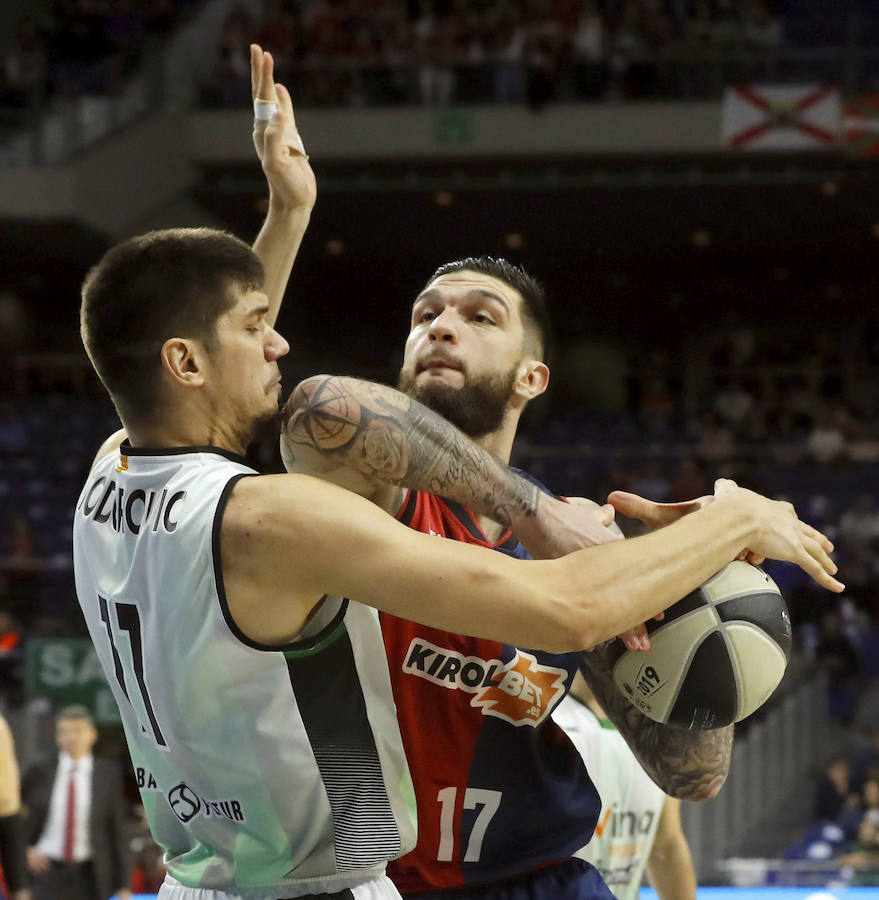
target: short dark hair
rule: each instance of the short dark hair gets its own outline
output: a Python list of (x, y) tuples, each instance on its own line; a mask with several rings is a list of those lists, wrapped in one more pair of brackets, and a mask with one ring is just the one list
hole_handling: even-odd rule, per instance
[(94, 722), (91, 712), (84, 705), (69, 705), (58, 711), (56, 715), (56, 722), (85, 719), (93, 726)]
[(204, 228), (151, 231), (116, 245), (89, 272), (82, 287), (81, 336), (93, 365), (111, 396), (123, 421), (150, 419), (154, 413), (158, 382), (159, 353), (165, 341), (176, 336), (203, 341), (210, 351), (215, 345), (217, 319), (235, 304), (229, 289), (235, 286), (246, 291), (263, 287), (264, 273), (260, 260), (244, 242), (225, 232)]
[(536, 357), (548, 362), (552, 348), (552, 329), (547, 307), (546, 293), (542, 284), (522, 267), (500, 257), (482, 255), (477, 257), (467, 257), (446, 263), (438, 267), (429, 280), (429, 283), (444, 275), (467, 270), (491, 276), (507, 284), (522, 296), (526, 333), (532, 341), (532, 346), (528, 348)]

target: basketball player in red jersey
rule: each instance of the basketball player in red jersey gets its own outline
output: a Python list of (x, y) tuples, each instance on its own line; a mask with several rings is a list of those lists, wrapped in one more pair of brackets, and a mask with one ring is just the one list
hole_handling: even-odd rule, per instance
[[(450, 633), (382, 614), (381, 621), (401, 727), (416, 790), (419, 834), (416, 849), (390, 865), (389, 873), (404, 896), (538, 900), (612, 897), (594, 869), (572, 855), (589, 839), (600, 811), (599, 797), (575, 749), (549, 717), (582, 663), (594, 691), (651, 776), (670, 795), (698, 800), (713, 797), (725, 781), (733, 735), (732, 727), (707, 732), (685, 731), (654, 723), (637, 712), (614, 688), (600, 652), (555, 654)], [(547, 326), (542, 289), (527, 273), (501, 259), (471, 258), (441, 266), (415, 300), (399, 386), (409, 396), (438, 412), (500, 461), (508, 462), (520, 415), (528, 402), (546, 389), (550, 373), (543, 360)], [(288, 468), (324, 476), (360, 492), (415, 529), (526, 558), (527, 553), (507, 523), (498, 524), (447, 498), (461, 495), (461, 473), (467, 466), (457, 453), (443, 452), (442, 439), (426, 438), (420, 409), (389, 389), (348, 378), (317, 376), (302, 383), (288, 402), (282, 449)], [(623, 513), (638, 515), (655, 528), (699, 506), (699, 502), (664, 506), (619, 493), (611, 498)], [(342, 440), (333, 437), (342, 423), (349, 429)], [(598, 534), (591, 537), (593, 544), (611, 537)]]

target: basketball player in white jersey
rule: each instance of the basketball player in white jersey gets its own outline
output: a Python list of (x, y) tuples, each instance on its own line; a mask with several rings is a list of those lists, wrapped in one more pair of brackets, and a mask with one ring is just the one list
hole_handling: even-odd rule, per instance
[[(169, 874), (159, 896), (165, 900), (264, 900), (321, 895), (361, 899), (399, 896), (383, 874), (386, 861), (413, 846), (411, 783), (401, 747), (376, 609), (449, 629), (557, 651), (588, 647), (634, 627), (690, 591), (743, 550), (797, 562), (823, 585), (839, 592), (828, 539), (798, 519), (791, 508), (724, 482), (714, 503), (652, 535), (576, 552), (554, 561), (525, 562), (414, 532), (353, 493), (302, 475), (258, 476), (241, 457), (259, 429), (277, 420), (281, 390), (278, 361), (290, 348), (273, 326), (290, 269), (316, 196), (313, 176), (300, 146), (288, 93), (277, 88), (278, 113), (266, 129), (262, 163), (270, 186), (269, 214), (253, 250), (229, 235), (202, 228), (155, 232), (116, 245), (90, 272), (82, 289), (81, 328), (86, 348), (119, 413), (125, 430), (104, 442), (83, 489), (74, 515), (74, 565), (77, 593), (92, 639), (119, 706), (145, 809)], [(418, 453), (453, 453), (458, 468), (445, 479), (466, 504), (509, 522), (537, 556), (586, 543), (594, 514), (545, 497), (424, 409), (425, 433), (441, 434), (441, 444), (421, 443)]]
[(606, 716), (579, 672), (568, 696), (553, 710), (552, 717), (567, 734), (587, 764), (602, 801), (602, 813), (591, 840), (576, 854), (596, 867), (618, 900), (636, 900), (644, 873), (661, 900), (695, 900), (697, 883), (689, 847), (681, 825), (680, 800), (666, 795), (646, 773), (621, 734)]

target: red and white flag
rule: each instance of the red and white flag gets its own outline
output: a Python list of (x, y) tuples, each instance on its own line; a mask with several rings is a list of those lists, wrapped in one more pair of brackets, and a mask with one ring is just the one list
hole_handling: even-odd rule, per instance
[(844, 106), (843, 133), (847, 148), (853, 154), (874, 159), (879, 158), (879, 94), (873, 93), (846, 99)]
[(722, 122), (722, 137), (724, 144), (734, 148), (753, 150), (792, 150), (827, 149), (840, 142), (842, 127), (842, 106), (838, 89), (831, 86), (801, 85), (753, 85), (727, 88), (724, 96)]

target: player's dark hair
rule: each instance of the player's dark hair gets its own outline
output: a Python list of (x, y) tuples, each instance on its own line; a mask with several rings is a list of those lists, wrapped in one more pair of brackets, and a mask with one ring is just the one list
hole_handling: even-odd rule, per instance
[(521, 267), (503, 258), (484, 255), (476, 257), (467, 257), (443, 264), (432, 275), (429, 282), (444, 275), (466, 270), (491, 276), (507, 284), (522, 296), (526, 335), (532, 341), (527, 351), (542, 360), (548, 361), (552, 350), (552, 330), (547, 308), (546, 292), (540, 282)]
[(124, 422), (150, 420), (154, 414), (158, 388), (161, 346), (169, 339), (176, 337), (200, 340), (210, 352), (216, 347), (216, 320), (234, 305), (231, 287), (247, 290), (262, 288), (264, 277), (263, 265), (247, 245), (233, 236), (210, 228), (157, 230), (128, 240), (111, 248), (87, 275), (82, 288), (81, 337), (95, 369), (110, 394)]
[(82, 705), (68, 705), (56, 713), (56, 722), (74, 720), (86, 720), (93, 725), (94, 723), (92, 715), (88, 708)]

